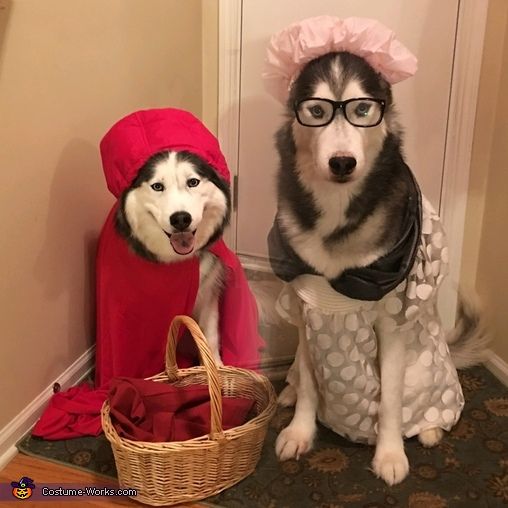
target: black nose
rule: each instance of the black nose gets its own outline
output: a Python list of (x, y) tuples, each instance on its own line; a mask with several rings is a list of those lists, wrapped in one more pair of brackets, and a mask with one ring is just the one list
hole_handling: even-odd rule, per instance
[(192, 220), (191, 215), (187, 212), (174, 212), (170, 217), (170, 223), (176, 230), (180, 231), (184, 231), (191, 224)]
[(333, 157), (329, 159), (329, 164), (332, 174), (339, 177), (343, 177), (348, 176), (353, 172), (356, 165), (356, 159), (352, 157), (341, 156), (339, 157)]

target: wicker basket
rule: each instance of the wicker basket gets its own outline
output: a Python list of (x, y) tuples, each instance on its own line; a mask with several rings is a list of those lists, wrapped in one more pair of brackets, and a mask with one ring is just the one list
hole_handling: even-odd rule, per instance
[[(205, 339), (197, 324), (188, 316), (176, 316), (169, 329), (166, 356), (166, 371), (149, 379), (159, 382), (166, 382), (178, 386), (208, 383), (211, 402), (211, 434), (185, 441), (158, 443), (133, 441), (120, 437), (111, 423), (108, 400), (104, 404), (102, 410), (102, 427), (113, 449), (120, 487), (137, 489), (135, 500), (151, 505), (160, 506), (195, 501), (214, 495), (242, 480), (253, 471), (258, 462), (269, 422), (276, 409), (276, 397), (272, 386), (267, 378), (249, 370), (231, 367), (216, 367)], [(224, 431), (222, 427), (222, 405), (221, 390), (223, 396), (248, 398), (255, 401), (254, 408), (255, 416), (243, 425)], [(176, 363), (176, 345), (178, 333), (181, 323), (189, 329), (197, 345), (200, 354), (202, 366), (178, 370)]]

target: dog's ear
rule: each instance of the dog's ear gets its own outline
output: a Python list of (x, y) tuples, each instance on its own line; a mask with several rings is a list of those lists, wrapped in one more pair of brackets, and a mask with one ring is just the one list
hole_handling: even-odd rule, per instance
[(380, 75), (379, 74), (380, 79), (381, 93), (385, 101), (385, 107), (386, 109), (390, 109), (392, 107), (393, 101), (392, 89), (390, 84)]

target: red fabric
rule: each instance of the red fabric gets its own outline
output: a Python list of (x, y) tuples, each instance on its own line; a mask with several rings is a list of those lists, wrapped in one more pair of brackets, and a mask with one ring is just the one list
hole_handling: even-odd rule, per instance
[[(114, 224), (115, 206), (109, 215), (102, 232), (99, 244), (96, 269), (97, 314), (96, 369), (95, 384), (100, 387), (105, 386), (114, 376), (148, 377), (164, 370), (164, 358), (167, 332), (172, 318), (180, 314), (191, 314), (199, 285), (199, 261), (195, 258), (172, 264), (154, 263), (146, 260), (135, 254), (116, 230)], [(180, 359), (182, 366), (188, 366), (191, 362), (187, 359)]]
[[(97, 318), (96, 352), (96, 386), (103, 396), (112, 377), (121, 376), (143, 378), (159, 373), (164, 369), (164, 354), (168, 329), (173, 317), (179, 314), (191, 314), (199, 285), (199, 264), (196, 258), (169, 264), (149, 262), (133, 253), (126, 242), (117, 232), (114, 225), (115, 203), (101, 232), (96, 264)], [(109, 189), (117, 197), (128, 187), (145, 161), (160, 150), (166, 149), (191, 151), (215, 167), (222, 178), (229, 181), (229, 173), (216, 138), (190, 113), (174, 109), (157, 109), (137, 112), (122, 119), (110, 129), (101, 142), (101, 152), (104, 170)], [(220, 239), (209, 249), (221, 259), (226, 268), (226, 282), (220, 303), (221, 356), (225, 364), (254, 368), (259, 365), (259, 350), (264, 344), (257, 331), (257, 308), (239, 260)], [(32, 431), (34, 435), (50, 439), (59, 439), (86, 434), (87, 429), (96, 426), (100, 419), (99, 413), (95, 411), (98, 394), (80, 390), (77, 400), (68, 394), (59, 394), (59, 412), (66, 412), (65, 403), (69, 403), (66, 418), (59, 418), (54, 412), (55, 406), (52, 402)], [(196, 363), (194, 346), (187, 340), (180, 341), (177, 355), (179, 366), (185, 367)], [(82, 408), (81, 412), (76, 409), (78, 402)]]
[(107, 389), (95, 390), (86, 383), (56, 394), (51, 399), (42, 418), (38, 422), (33, 431), (33, 435), (50, 440), (67, 439), (84, 436), (97, 436), (102, 432), (100, 414), (101, 408), (107, 396)]
[[(210, 433), (211, 407), (208, 387), (203, 385), (195, 385), (177, 388), (167, 384), (130, 378), (119, 378), (112, 381), (109, 395), (111, 420), (116, 430), (121, 437), (137, 441), (161, 442), (182, 441), (205, 435)], [(223, 422), (224, 430), (244, 424), (255, 402), (244, 398), (222, 398)]]
[(142, 165), (154, 154), (164, 150), (189, 151), (199, 156), (215, 168), (218, 174), (226, 181), (230, 182), (230, 174), (225, 160), (217, 140), (196, 117), (186, 111), (175, 109), (166, 108), (160, 109), (142, 110), (131, 114), (118, 121), (107, 133), (102, 140), (100, 145), (102, 160), (108, 188), (116, 198), (124, 191), (134, 179)]

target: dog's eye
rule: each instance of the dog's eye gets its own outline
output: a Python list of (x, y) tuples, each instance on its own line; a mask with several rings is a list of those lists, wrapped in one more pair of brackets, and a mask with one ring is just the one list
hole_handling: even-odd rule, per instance
[(157, 182), (153, 184), (152, 183), (151, 187), (154, 191), (158, 192), (162, 192), (164, 190), (164, 186), (162, 183), (158, 182)]
[(310, 106), (309, 110), (313, 117), (318, 119), (323, 117), (324, 115), (324, 111), (322, 107), (318, 105), (315, 105), (311, 107)]
[(199, 179), (195, 178), (191, 178), (187, 180), (187, 186), (190, 187), (195, 187), (199, 185), (200, 181)]
[(371, 108), (371, 105), (367, 103), (363, 102), (362, 101), (355, 109), (355, 114), (359, 117), (364, 117), (368, 115)]

